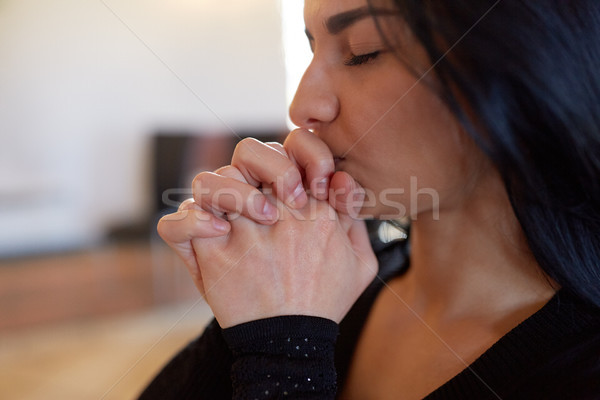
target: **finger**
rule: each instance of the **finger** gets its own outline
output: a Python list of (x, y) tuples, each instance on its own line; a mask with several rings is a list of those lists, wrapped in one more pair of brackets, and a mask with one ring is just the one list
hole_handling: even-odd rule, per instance
[(214, 171), (216, 174), (228, 177), (239, 181), (240, 182), (244, 183), (248, 183), (241, 172), (235, 167), (231, 166), (232, 165), (228, 165), (220, 168)]
[(222, 236), (227, 234), (230, 228), (229, 223), (218, 218), (212, 214), (201, 209), (197, 204), (192, 201), (186, 200), (182, 204), (177, 212), (165, 216), (160, 219), (157, 228), (159, 234), (163, 240), (168, 243), (181, 243), (188, 242), (195, 237), (205, 238)]
[(280, 152), (284, 156), (289, 158), (287, 152), (282, 144), (278, 142), (265, 142), (265, 144)]
[[(272, 186), (268, 184), (263, 184), (262, 187), (262, 192), (270, 199), (273, 204), (277, 204), (277, 200), (273, 195), (274, 191)], [(265, 142), (265, 144), (271, 147), (279, 152), (286, 157), (289, 158), (287, 153), (285, 149), (281, 143), (277, 142)]]
[(351, 216), (353, 218), (358, 218), (361, 209), (364, 203), (366, 194), (365, 190), (347, 173), (342, 171), (338, 171), (331, 178), (329, 201), (330, 205), (340, 213)]
[(220, 220), (211, 214), (204, 211), (190, 198), (181, 204), (178, 211), (175, 213), (167, 215), (160, 219), (157, 229), (160, 236), (175, 252), (182, 260), (188, 270), (201, 293), (203, 293), (203, 289), (202, 278), (199, 266), (196, 259), (196, 255), (192, 245), (192, 238), (209, 238), (227, 235), (230, 228), (229, 222)]
[(360, 265), (363, 269), (361, 276), (364, 278), (363, 285), (365, 287), (374, 279), (378, 271), (378, 262), (372, 248), (365, 222), (364, 220), (356, 220), (347, 215), (339, 215), (340, 223), (347, 226), (347, 234), (352, 248), (359, 259)]
[[(247, 183), (244, 177), (240, 171), (235, 167), (229, 165), (220, 168), (215, 171), (215, 173), (232, 178), (244, 183)], [(266, 197), (268, 202), (269, 202), (273, 205), (277, 204), (277, 200), (272, 196), (273, 190), (268, 184), (263, 184), (261, 189), (261, 193)]]
[(185, 211), (183, 210), (193, 209), (197, 207), (193, 198), (188, 198), (181, 203), (178, 208), (178, 211)]
[(266, 184), (272, 186), (276, 196), (278, 198), (287, 205), (293, 208), (301, 208), (306, 204), (307, 196), (303, 185), (301, 173), (292, 161), (286, 156), (279, 151), (268, 145), (252, 138), (246, 138), (237, 145), (232, 158), (232, 166), (237, 167), (249, 184), (258, 187), (259, 185)]
[(303, 129), (296, 129), (289, 134), (284, 143), (284, 147), (291, 160), (295, 162), (304, 173), (312, 195), (319, 200), (324, 200), (328, 199), (329, 180), (335, 169), (334, 158), (331, 151), (325, 143), (310, 131)]
[[(267, 198), (262, 192), (255, 187), (241, 181), (236, 177), (223, 176), (212, 172), (202, 172), (196, 176), (193, 182), (193, 193), (195, 202), (203, 209), (213, 214), (220, 215), (226, 212), (230, 218), (235, 218), (236, 215), (242, 215), (256, 222), (264, 224), (273, 224), (277, 219), (277, 209)], [(222, 172), (233, 176), (236, 174), (234, 167), (221, 171)]]
[[(180, 217), (183, 218), (189, 214), (183, 211), (191, 210), (193, 212), (199, 211), (203, 211), (201, 207), (197, 204), (193, 198), (188, 198), (181, 203), (178, 209), (179, 213), (174, 214), (170, 214), (168, 218), (174, 220)], [(223, 215), (217, 215), (214, 213), (210, 216), (217, 218), (212, 223), (219, 226), (218, 229), (227, 226), (227, 221), (223, 218), (219, 218)], [(208, 216), (201, 215), (200, 218), (208, 218)]]

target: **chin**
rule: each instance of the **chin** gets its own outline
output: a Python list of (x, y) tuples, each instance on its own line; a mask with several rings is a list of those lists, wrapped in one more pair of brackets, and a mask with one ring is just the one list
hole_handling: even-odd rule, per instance
[(403, 203), (395, 201), (391, 202), (391, 201), (386, 202), (386, 204), (381, 204), (378, 200), (376, 203), (371, 200), (367, 200), (361, 209), (359, 215), (360, 218), (365, 219), (392, 220), (401, 219), (407, 217), (407, 208)]

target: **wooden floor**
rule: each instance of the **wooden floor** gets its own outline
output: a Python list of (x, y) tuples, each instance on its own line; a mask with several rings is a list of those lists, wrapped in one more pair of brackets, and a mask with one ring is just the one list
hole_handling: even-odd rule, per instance
[(196, 298), (198, 294), (185, 268), (174, 253), (161, 241), (145, 241), (109, 244), (76, 252), (5, 260), (0, 260), (0, 330), (13, 329), (48, 323), (93, 317), (137, 310), (158, 305), (190, 300)]
[(0, 399), (133, 399), (167, 360), (180, 348), (200, 333), (211, 315), (210, 310), (200, 298), (184, 267), (165, 245), (151, 242), (111, 244), (80, 252), (0, 261)]
[(211, 314), (205, 303), (198, 302), (158, 308), (153, 310), (83, 322), (67, 323), (17, 331), (0, 335), (0, 398), (21, 400), (108, 399), (134, 399), (159, 369), (175, 352), (200, 333)]

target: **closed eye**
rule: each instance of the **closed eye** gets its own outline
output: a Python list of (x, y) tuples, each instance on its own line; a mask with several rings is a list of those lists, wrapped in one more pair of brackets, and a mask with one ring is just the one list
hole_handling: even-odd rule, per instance
[(371, 53), (359, 55), (352, 55), (344, 61), (344, 65), (349, 66), (355, 66), (364, 64), (375, 59), (380, 53), (380, 51), (376, 51)]

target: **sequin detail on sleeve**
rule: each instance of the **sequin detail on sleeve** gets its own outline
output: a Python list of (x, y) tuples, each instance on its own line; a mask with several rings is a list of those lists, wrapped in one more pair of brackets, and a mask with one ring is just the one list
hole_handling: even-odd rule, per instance
[(222, 332), (234, 355), (234, 360), (231, 372), (234, 399), (266, 399), (279, 398), (302, 399), (334, 399), (336, 391), (336, 373), (334, 363), (334, 349), (339, 327), (335, 322), (323, 318), (302, 316), (284, 316), (255, 321), (229, 328)]

